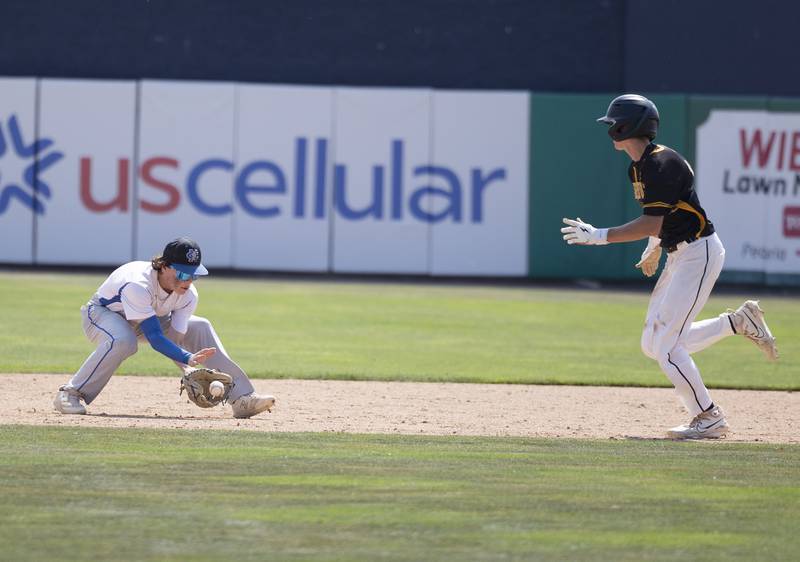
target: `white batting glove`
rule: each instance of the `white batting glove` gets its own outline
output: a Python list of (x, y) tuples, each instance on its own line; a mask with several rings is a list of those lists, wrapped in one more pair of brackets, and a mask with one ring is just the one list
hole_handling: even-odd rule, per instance
[(563, 238), (568, 244), (591, 245), (603, 245), (608, 244), (607, 238), (608, 228), (595, 228), (590, 224), (583, 222), (578, 216), (577, 220), (563, 218), (563, 222), (569, 226), (561, 228)]
[(650, 277), (654, 275), (658, 269), (662, 250), (660, 246), (660, 238), (651, 236), (639, 262), (635, 266), (636, 268), (640, 268), (645, 276)]

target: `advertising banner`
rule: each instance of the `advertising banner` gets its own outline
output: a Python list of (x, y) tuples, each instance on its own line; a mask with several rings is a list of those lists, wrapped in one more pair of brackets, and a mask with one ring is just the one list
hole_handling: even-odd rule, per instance
[(235, 211), (234, 191), (235, 169), (234, 161), (235, 85), (230, 83), (145, 81), (140, 86), (139, 166), (137, 188), (138, 212), (136, 254), (138, 259), (149, 259), (161, 251), (167, 241), (182, 235), (194, 238), (202, 248), (204, 264), (210, 267), (229, 267), (233, 266), (232, 245), (233, 215)]
[(430, 221), (427, 215), (426, 198), (419, 196), (420, 184), (418, 177), (421, 168), (430, 165), (430, 90), (400, 89), (338, 88), (335, 94), (335, 163), (333, 173), (333, 272), (393, 273), (424, 274), (429, 272), (429, 249)]
[(785, 113), (756, 111), (712, 110), (707, 121), (697, 129), (697, 188), (701, 202), (715, 226), (726, 248), (725, 270), (774, 273), (800, 273), (800, 113)]
[(528, 160), (529, 94), (522, 92), (437, 92), (427, 89), (344, 88), (144, 80), (140, 82), (48, 79), (41, 80), (0, 80), (3, 109), (0, 119), (0, 262), (17, 263), (118, 265), (132, 259), (148, 260), (161, 251), (166, 242), (182, 234), (197, 239), (203, 250), (203, 262), (211, 268), (283, 271), (521, 276), (528, 272)]
[(65, 156), (45, 174), (53, 194), (46, 211), (38, 218), (37, 239), (37, 262), (45, 264), (120, 264), (131, 260), (133, 251), (132, 242), (133, 223), (132, 202), (136, 99), (136, 83), (117, 81), (85, 81), (42, 79), (40, 85), (40, 136), (54, 140)]
[(507, 275), (524, 276), (528, 270), (528, 127), (530, 102), (529, 94), (518, 92), (438, 92), (433, 93), (433, 136), (432, 165), (421, 177), (427, 179), (430, 189), (427, 196), (432, 227), (431, 254), (431, 274), (436, 275)]
[(236, 201), (233, 232), (233, 266), (237, 268), (295, 271), (327, 271), (329, 267), (331, 214), (332, 126), (333, 88), (253, 85), (239, 85), (237, 89), (237, 168), (234, 191)]
[[(48, 183), (52, 165), (56, 164), (60, 158), (59, 148), (50, 141), (36, 143), (35, 132), (36, 80), (32, 78), (0, 78), (0, 261), (8, 263), (33, 263), (33, 242), (34, 216), (43, 215), (52, 196), (52, 192)], [(39, 196), (35, 197), (35, 160), (38, 156), (42, 164), (39, 175)]]

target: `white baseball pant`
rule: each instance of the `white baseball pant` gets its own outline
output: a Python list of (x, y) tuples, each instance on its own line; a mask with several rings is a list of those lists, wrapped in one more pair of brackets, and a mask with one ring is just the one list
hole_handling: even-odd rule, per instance
[(689, 243), (681, 243), (677, 250), (668, 254), (666, 265), (652, 293), (641, 341), (642, 350), (645, 355), (657, 361), (660, 367), (674, 385), (677, 394), (693, 417), (710, 408), (713, 403), (691, 354), (699, 351), (734, 333), (727, 314), (722, 314), (716, 318), (695, 322), (695, 318), (703, 308), (723, 267), (725, 250), (718, 236), (714, 234)]

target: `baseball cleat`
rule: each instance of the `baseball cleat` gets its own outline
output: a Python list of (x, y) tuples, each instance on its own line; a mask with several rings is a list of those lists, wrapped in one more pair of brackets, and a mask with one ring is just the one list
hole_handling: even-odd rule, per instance
[(56, 395), (54, 401), (54, 406), (55, 410), (63, 414), (86, 414), (86, 409), (80, 401), (80, 397), (76, 394), (72, 393), (67, 390), (60, 390)]
[(275, 402), (275, 397), (267, 395), (259, 395), (254, 392), (240, 397), (231, 403), (234, 418), (249, 418), (258, 414), (264, 411), (270, 412), (274, 406)]
[(729, 427), (720, 408), (715, 406), (715, 407), (694, 417), (688, 425), (682, 425), (671, 429), (667, 432), (667, 436), (671, 439), (714, 439), (722, 437), (729, 432)]
[(772, 335), (765, 321), (763, 311), (759, 306), (758, 301), (748, 300), (735, 311), (729, 311), (736, 333), (743, 335), (752, 341), (763, 351), (767, 358), (774, 361), (778, 359), (778, 352), (775, 339)]

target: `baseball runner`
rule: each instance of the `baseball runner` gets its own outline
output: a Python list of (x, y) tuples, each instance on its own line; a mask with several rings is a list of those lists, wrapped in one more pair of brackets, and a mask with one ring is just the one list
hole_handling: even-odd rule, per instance
[(641, 95), (626, 94), (615, 98), (598, 122), (606, 124), (616, 150), (625, 151), (632, 160), (628, 170), (635, 197), (642, 207), (643, 214), (631, 222), (613, 228), (597, 228), (579, 219), (562, 219), (566, 226), (560, 230), (568, 244), (597, 245), (635, 241), (647, 238), (648, 243), (637, 266), (648, 278), (657, 272), (662, 250), (667, 254), (666, 264), (651, 295), (641, 342), (643, 354), (655, 360), (673, 384), (679, 397), (692, 416), (690, 423), (670, 429), (666, 434), (673, 439), (717, 438), (727, 434), (729, 427), (721, 408), (713, 402), (691, 355), (730, 335), (739, 334), (751, 340), (773, 361), (778, 357), (777, 347), (757, 301), (748, 300), (735, 311), (730, 310), (714, 318), (695, 322), (695, 318), (704, 306), (722, 269), (725, 249), (700, 203), (694, 187), (694, 172), (686, 160), (677, 152), (665, 146), (653, 143), (660, 122), (656, 105)]
[(193, 314), (198, 304), (198, 293), (193, 283), (197, 278), (209, 274), (201, 262), (201, 251), (196, 242), (187, 238), (178, 238), (168, 243), (162, 254), (150, 262), (136, 261), (120, 266), (103, 282), (89, 302), (81, 308), (84, 333), (97, 347), (67, 384), (60, 387), (54, 401), (55, 409), (64, 414), (86, 414), (86, 409), (81, 401), (88, 405), (97, 397), (121, 363), (136, 352), (140, 341), (147, 341), (153, 349), (176, 362), (184, 372), (201, 364), (228, 374), (232, 379), (226, 397), (236, 418), (248, 418), (273, 407), (276, 398), (257, 394), (247, 375), (228, 355), (209, 321)]

